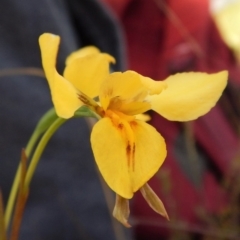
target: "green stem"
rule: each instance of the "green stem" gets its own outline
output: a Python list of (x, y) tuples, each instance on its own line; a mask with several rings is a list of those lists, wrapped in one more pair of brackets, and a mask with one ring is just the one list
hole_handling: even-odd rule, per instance
[[(47, 129), (57, 118), (57, 116), (54, 109), (49, 109), (51, 110), (47, 111), (39, 121), (27, 145), (25, 151), (26, 156), (29, 158), (37, 142), (40, 137)], [(18, 166), (16, 174), (14, 178), (13, 184), (11, 189), (4, 216), (5, 220), (5, 225), (7, 229), (8, 227), (12, 213), (13, 208), (17, 194), (18, 189), (20, 180), (21, 165), (21, 161)]]
[(37, 131), (35, 131), (32, 135), (25, 149), (26, 156), (29, 157), (31, 154), (33, 149), (36, 144), (36, 143), (40, 137), (42, 133)]
[[(37, 147), (33, 156), (27, 173), (25, 185), (24, 187), (28, 187), (36, 168), (37, 164), (42, 153), (48, 141), (52, 135), (66, 120), (64, 119), (58, 118), (56, 114), (54, 109), (51, 109), (45, 113), (38, 123), (26, 147), (25, 152), (28, 159), (31, 154), (37, 142), (41, 135), (45, 132), (42, 138)], [(6, 208), (5, 215), (4, 213), (4, 218), (6, 229), (8, 229), (9, 224), (11, 217), (16, 198), (20, 180), (21, 164), (20, 161), (13, 183), (10, 193)], [(86, 106), (84, 106), (75, 112), (75, 117), (93, 117), (98, 119), (101, 117)]]
[(27, 188), (29, 187), (31, 180), (36, 169), (37, 165), (44, 150), (47, 144), (51, 137), (60, 126), (67, 121), (67, 119), (59, 118), (58, 119), (54, 121), (54, 122), (48, 129), (43, 136), (38, 145), (34, 153), (27, 171), (26, 179), (25, 180), (24, 187)]
[[(28, 170), (27, 177), (26, 176), (28, 183), (24, 186), (28, 187), (31, 180), (31, 179), (37, 165), (37, 164), (42, 152), (48, 141), (55, 131), (66, 121), (65, 119), (57, 118), (49, 128), (44, 135), (38, 145), (32, 159), (31, 163)], [(7, 230), (8, 228), (12, 214), (13, 209), (18, 189), (19, 184), (21, 167), (21, 163), (20, 163), (17, 170), (11, 190), (7, 204), (5, 214), (4, 216), (5, 226)], [(35, 131), (31, 137), (28, 143), (25, 151), (28, 158), (30, 154), (31, 154), (32, 150), (36, 143), (42, 133), (41, 131)], [(31, 166), (31, 172), (29, 173), (30, 166)], [(36, 151), (37, 153), (39, 155), (36, 155)], [(34, 163), (32, 163), (33, 161), (34, 159)]]

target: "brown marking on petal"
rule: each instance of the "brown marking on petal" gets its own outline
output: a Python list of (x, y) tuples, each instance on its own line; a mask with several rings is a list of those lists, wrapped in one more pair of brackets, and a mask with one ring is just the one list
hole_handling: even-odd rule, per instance
[(128, 164), (128, 168), (132, 168), (132, 171), (134, 171), (135, 167), (135, 143), (134, 143), (131, 145), (129, 141), (128, 141), (126, 149), (126, 152)]
[(133, 143), (132, 156), (132, 169), (134, 173), (135, 167), (135, 151), (136, 147), (135, 149), (135, 143)]
[(139, 124), (135, 121), (131, 121), (130, 124), (131, 127), (135, 127)]
[(106, 89), (104, 93), (105, 93), (106, 96), (112, 96), (113, 92), (113, 88), (110, 88)]
[(122, 125), (124, 124), (120, 123), (118, 125), (118, 129), (122, 130), (124, 126)]
[(131, 146), (129, 141), (128, 141), (126, 149), (126, 153), (127, 157), (128, 166), (130, 169), (131, 155)]
[(87, 105), (90, 105), (89, 100), (83, 95), (82, 94), (78, 94), (78, 99), (79, 97), (80, 101)]

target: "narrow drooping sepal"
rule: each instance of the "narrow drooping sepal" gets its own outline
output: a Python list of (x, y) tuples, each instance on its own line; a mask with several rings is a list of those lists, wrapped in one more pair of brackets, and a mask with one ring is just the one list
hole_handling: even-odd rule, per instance
[(129, 204), (129, 200), (122, 197), (117, 194), (116, 193), (116, 197), (115, 204), (113, 212), (113, 216), (126, 227), (131, 227), (131, 226), (128, 222), (129, 215), (130, 213)]
[(147, 202), (150, 207), (156, 212), (164, 217), (168, 220), (169, 220), (169, 218), (166, 210), (162, 202), (156, 194), (148, 184), (147, 183), (141, 187), (140, 190), (143, 196)]

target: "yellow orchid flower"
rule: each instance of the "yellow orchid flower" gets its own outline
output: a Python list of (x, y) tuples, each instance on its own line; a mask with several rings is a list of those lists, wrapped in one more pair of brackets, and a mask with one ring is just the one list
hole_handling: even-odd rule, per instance
[[(62, 77), (55, 69), (58, 47), (60, 40), (59, 36), (45, 33), (39, 37), (43, 67), (51, 90), (52, 98), (57, 114), (63, 118), (71, 118), (80, 106), (87, 105), (97, 113), (101, 118), (94, 126), (91, 135), (91, 143), (95, 159), (102, 175), (109, 186), (117, 195), (114, 216), (128, 227), (127, 218), (129, 213), (127, 199), (131, 199), (134, 193), (140, 189), (150, 206), (156, 211), (167, 218), (167, 214), (162, 203), (147, 184), (148, 180), (156, 173), (162, 164), (167, 154), (165, 142), (162, 136), (151, 126), (143, 121), (137, 119), (136, 115), (143, 113), (151, 109), (168, 119), (174, 121), (187, 121), (195, 119), (206, 113), (215, 105), (227, 83), (227, 72), (223, 71), (215, 74), (197, 73), (184, 73), (173, 75), (163, 81), (154, 81), (133, 71), (109, 73), (109, 64), (114, 62), (114, 58), (107, 54), (101, 53), (95, 47), (87, 47), (70, 55), (66, 62), (66, 67)], [(98, 97), (100, 104), (94, 101), (93, 97)]]

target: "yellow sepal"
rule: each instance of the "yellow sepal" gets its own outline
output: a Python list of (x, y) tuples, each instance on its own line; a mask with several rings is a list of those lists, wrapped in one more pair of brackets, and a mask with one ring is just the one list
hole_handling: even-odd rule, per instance
[(73, 116), (75, 111), (81, 106), (83, 105), (78, 98), (78, 90), (69, 82), (60, 75), (58, 73), (55, 68), (58, 49), (60, 40), (59, 36), (47, 33), (45, 33), (40, 36), (39, 41), (42, 58), (42, 62), (46, 77), (50, 87), (52, 98), (53, 103), (56, 110), (57, 115), (63, 118), (69, 118)]
[(148, 98), (152, 105), (152, 109), (161, 115), (169, 120), (176, 121), (186, 121), (193, 120), (207, 113), (216, 103), (220, 97), (227, 83), (228, 73), (227, 71), (224, 71), (214, 74), (201, 73), (199, 72), (181, 73), (168, 77), (165, 81), (168, 87), (158, 95), (153, 95)]

